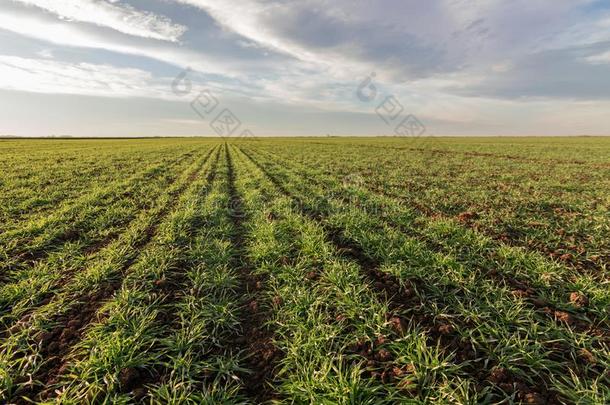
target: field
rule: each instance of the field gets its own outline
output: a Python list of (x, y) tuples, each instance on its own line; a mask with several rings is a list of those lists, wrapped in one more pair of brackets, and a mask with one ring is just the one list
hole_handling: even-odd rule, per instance
[(205, 139), (78, 140), (3, 140), (0, 148), (0, 403), (265, 403), (529, 403), (610, 403), (610, 138), (445, 138), (418, 140), (403, 138), (327, 138), (233, 140)]

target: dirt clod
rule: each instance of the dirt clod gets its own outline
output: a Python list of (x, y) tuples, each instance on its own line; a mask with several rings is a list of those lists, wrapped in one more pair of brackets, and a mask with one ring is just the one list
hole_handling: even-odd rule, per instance
[(510, 377), (508, 370), (502, 367), (494, 367), (491, 371), (488, 378), (490, 382), (491, 382), (495, 384), (500, 384), (506, 382)]
[(598, 362), (597, 361), (594, 355), (588, 350), (583, 348), (578, 351), (579, 359), (582, 362), (587, 364), (594, 365)]
[(563, 311), (554, 311), (554, 314), (555, 318), (562, 322), (564, 322), (568, 324), (572, 324), (574, 321), (573, 317), (568, 313)]
[(527, 298), (529, 295), (527, 291), (518, 289), (516, 290), (514, 290), (510, 293), (516, 298)]
[(458, 220), (459, 221), (465, 223), (465, 222), (469, 222), (474, 219), (478, 218), (478, 214), (474, 212), (468, 211), (467, 211), (459, 214), (457, 218)]
[(335, 319), (338, 322), (342, 322), (346, 320), (348, 318), (345, 315), (341, 314), (340, 314), (336, 316)]
[(574, 305), (579, 308), (585, 307), (588, 305), (589, 301), (587, 297), (583, 294), (579, 292), (572, 292), (570, 295), (570, 302)]
[(523, 402), (527, 404), (538, 405), (542, 405), (546, 403), (544, 399), (540, 394), (533, 392), (528, 392), (523, 395)]
[(391, 354), (388, 350), (384, 349), (382, 349), (377, 353), (376, 358), (378, 361), (384, 362), (388, 361), (392, 359), (392, 355)]
[(306, 278), (313, 281), (317, 279), (318, 277), (318, 273), (314, 271), (311, 271), (307, 273)]
[(387, 341), (386, 337), (382, 335), (380, 335), (376, 338), (375, 343), (378, 346), (380, 346), (386, 343)]
[(406, 329), (402, 319), (399, 317), (394, 317), (390, 318), (389, 322), (392, 328), (397, 334), (402, 335), (403, 335)]
[(454, 327), (452, 325), (448, 324), (442, 324), (438, 326), (437, 330), (440, 334), (444, 335), (448, 335), (452, 333), (454, 331)]
[(122, 392), (129, 392), (141, 377), (140, 372), (136, 369), (132, 367), (122, 369), (119, 373), (119, 379), (120, 385)]

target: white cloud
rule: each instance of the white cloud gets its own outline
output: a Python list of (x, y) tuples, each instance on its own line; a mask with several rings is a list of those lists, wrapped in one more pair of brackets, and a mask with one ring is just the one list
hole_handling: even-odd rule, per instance
[[(460, 72), (468, 72), (472, 75), (482, 75), (486, 72), (507, 73), (513, 69), (513, 60), (526, 59), (530, 55), (549, 49), (561, 49), (600, 38), (596, 33), (608, 31), (600, 28), (604, 17), (596, 14), (585, 14), (580, 8), (590, 4), (594, 0), (516, 0), (509, 2), (502, 0), (443, 0), (423, 2), (419, 0), (361, 0), (357, 2), (350, 0), (242, 0), (238, 3), (224, 0), (172, 0), (199, 8), (208, 13), (223, 28), (265, 48), (286, 54), (294, 59), (285, 64), (286, 70), (276, 70), (280, 75), (279, 80), (260, 82), (273, 93), (300, 94), (320, 99), (319, 83), (352, 83), (375, 70), (378, 81), (389, 87), (402, 87), (422, 78), (435, 78)], [(307, 95), (304, 82), (314, 84)], [(560, 45), (553, 39), (561, 35), (565, 38)]]
[(177, 99), (171, 93), (168, 79), (155, 79), (149, 72), (132, 68), (120, 68), (115, 66), (83, 63), (68, 63), (45, 59), (35, 59), (4, 55), (0, 55), (0, 88), (8, 90), (17, 90), (31, 92), (51, 94), (72, 94), (107, 97), (146, 97), (162, 99)]
[(591, 56), (585, 58), (586, 61), (592, 64), (610, 64), (610, 51)]
[(243, 0), (239, 2), (234, 2), (219, 0), (175, 0), (175, 1), (201, 8), (207, 12), (225, 28), (234, 31), (240, 35), (272, 49), (277, 50), (304, 59), (310, 58), (313, 55), (309, 53), (306, 50), (293, 45), (282, 39), (277, 37), (272, 29), (265, 24), (261, 24), (262, 17), (266, 15), (270, 16), (284, 8), (281, 4), (270, 2), (262, 3), (257, 1), (247, 0)]
[(54, 57), (53, 52), (51, 49), (44, 49), (37, 52), (35, 53), (42, 58), (47, 59), (51, 59)]
[[(395, 94), (407, 110), (433, 126), (465, 133), (476, 126), (497, 132), (509, 127), (522, 132), (540, 120), (538, 112), (552, 116), (552, 106), (570, 106), (571, 100), (599, 100), (599, 105), (607, 106), (608, 78), (606, 64), (610, 63), (610, 45), (599, 42), (610, 39), (610, 18), (585, 7), (593, 0), (440, 0), (424, 2), (417, 0), (158, 0), (175, 3), (170, 12), (175, 21), (185, 13), (198, 13), (201, 20), (189, 27), (189, 34), (181, 38), (184, 28), (156, 15), (135, 10), (123, 0), (16, 0), (0, 4), (0, 28), (12, 32), (11, 38), (29, 37), (46, 43), (36, 43), (36, 51), (26, 52), (11, 46), (0, 47), (0, 54), (20, 55), (0, 58), (0, 87), (31, 92), (81, 94), (120, 97), (170, 98), (170, 78), (154, 78), (156, 68), (167, 74), (167, 66), (142, 58), (122, 58), (127, 54), (150, 58), (176, 66), (176, 73), (189, 65), (195, 71), (193, 81), (213, 90), (223, 100), (240, 99), (251, 111), (259, 105), (262, 117), (268, 118), (266, 108), (281, 112), (279, 106), (331, 114), (358, 113), (361, 118), (375, 120), (374, 107), (380, 102), (360, 103), (354, 92), (364, 77), (375, 71), (380, 95)], [(86, 53), (93, 60), (105, 58), (122, 65), (136, 61), (141, 69), (125, 69), (110, 65), (60, 62), (61, 57), (74, 58)], [(167, 125), (197, 125), (188, 116), (166, 121)], [(584, 107), (574, 111), (574, 117), (584, 113)], [(39, 50), (49, 47), (53, 42), (52, 53)], [(270, 121), (282, 120), (279, 112)], [(88, 48), (75, 51), (72, 47)]]
[(176, 45), (127, 35), (101, 28), (94, 28), (78, 23), (56, 20), (50, 20), (48, 16), (29, 13), (22, 10), (10, 10), (10, 12), (1, 12), (2, 5), (0, 5), (0, 27), (13, 33), (62, 46), (90, 48), (146, 57), (165, 62), (183, 69), (189, 66), (198, 71), (202, 72), (219, 74), (229, 77), (234, 77), (241, 69), (239, 62), (235, 61), (220, 60), (220, 58), (183, 48)]
[(30, 6), (34, 6), (55, 14), (63, 20), (84, 22), (110, 28), (126, 34), (147, 38), (176, 42), (186, 30), (185, 26), (175, 24), (166, 17), (147, 12), (136, 10), (132, 6), (120, 4), (116, 1), (94, 0), (13, 0)]

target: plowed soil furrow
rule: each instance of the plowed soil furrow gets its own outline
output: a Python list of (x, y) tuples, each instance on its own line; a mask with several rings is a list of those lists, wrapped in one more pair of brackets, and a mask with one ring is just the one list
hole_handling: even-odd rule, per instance
[[(598, 319), (596, 315), (588, 311), (586, 307), (581, 308), (580, 312), (589, 318), (591, 322), (586, 321), (558, 308), (554, 305), (543, 298), (530, 283), (525, 280), (516, 278), (493, 269), (493, 271), (489, 271), (481, 272), (481, 275), (488, 278), (496, 281), (500, 281), (513, 289), (513, 294), (517, 297), (525, 298), (525, 301), (531, 308), (539, 310), (561, 326), (568, 326), (578, 332), (585, 333), (601, 337), (607, 342), (610, 337), (610, 333), (604, 326), (603, 322)], [(391, 218), (386, 218), (387, 225), (396, 229), (406, 235), (416, 236), (420, 240), (425, 243), (427, 247), (436, 252), (443, 252), (443, 247), (421, 234), (413, 232), (413, 230), (391, 220)], [(310, 178), (312, 182), (324, 188), (324, 184), (314, 178)], [(279, 164), (279, 166), (287, 170), (292, 170), (284, 164)], [(345, 200), (346, 196), (336, 195), (338, 197)], [(286, 193), (286, 189), (282, 187), (282, 192)], [(254, 159), (245, 152), (250, 159)], [(274, 184), (278, 185), (279, 181)]]
[[(269, 383), (273, 381), (275, 369), (281, 354), (274, 345), (272, 341), (273, 334), (266, 325), (268, 317), (256, 300), (248, 302), (248, 311), (244, 311), (241, 321), (242, 332), (241, 336), (235, 336), (233, 340), (237, 345), (245, 347), (247, 351), (246, 368), (251, 372), (240, 375), (246, 394), (258, 403), (262, 403), (277, 398), (277, 394), (270, 388)], [(249, 269), (247, 261), (243, 259), (246, 250), (244, 237), (245, 233), (244, 221), (246, 215), (242, 200), (236, 188), (236, 180), (233, 162), (229, 148), (225, 143), (225, 148), (228, 170), (229, 208), (234, 230), (232, 240), (236, 252), (233, 265), (238, 269), (242, 283), (242, 296), (247, 296), (260, 290), (264, 284), (265, 280), (252, 274)]]
[[(77, 241), (83, 236), (84, 232), (75, 225), (75, 226), (63, 234), (57, 235), (53, 238), (45, 242), (44, 246), (23, 252), (14, 252), (13, 254), (17, 256), (19, 262), (27, 265), (32, 266), (48, 257), (51, 252), (47, 247), (54, 245), (63, 245), (67, 243)], [(83, 244), (84, 254), (92, 254), (102, 249), (113, 240), (112, 235), (98, 241), (92, 241), (88, 244)], [(127, 191), (118, 194), (108, 203), (111, 204), (123, 198), (127, 198), (131, 197), (131, 193)], [(170, 168), (180, 163), (185, 157), (183, 156), (178, 159), (169, 165)], [(9, 281), (5, 270), (0, 281), (4, 283)]]
[[(340, 229), (332, 229), (324, 222), (325, 214), (310, 207), (301, 199), (290, 192), (282, 185), (281, 181), (247, 153), (241, 150), (284, 195), (291, 199), (302, 213), (320, 224), (327, 234), (327, 238), (344, 257), (354, 260), (361, 268), (364, 276), (381, 299), (387, 300), (394, 313), (388, 314), (388, 320), (398, 335), (404, 332), (405, 326), (411, 321), (429, 331), (428, 336), (431, 346), (440, 345), (445, 353), (455, 353), (455, 362), (463, 366), (463, 370), (476, 380), (480, 387), (488, 386), (493, 380), (495, 365), (490, 361), (475, 364), (471, 363), (475, 358), (476, 353), (471, 344), (460, 337), (451, 326), (437, 321), (423, 311), (427, 304), (415, 291), (424, 291), (424, 281), (417, 279), (401, 280), (392, 275), (381, 271), (379, 262), (365, 253), (357, 242), (345, 238)], [(546, 404), (556, 403), (555, 394), (546, 390), (546, 386), (533, 386), (516, 377), (503, 372), (502, 383), (506, 384), (506, 388), (512, 388), (520, 398), (533, 397), (544, 399)], [(360, 353), (377, 366), (381, 366), (376, 357), (370, 357), (367, 342), (356, 342), (355, 352)], [(400, 315), (406, 311), (411, 315), (410, 321)], [(464, 324), (465, 329), (469, 326)]]
[(180, 197), (197, 177), (213, 151), (210, 151), (199, 166), (172, 195), (170, 200), (156, 216), (151, 224), (145, 231), (144, 236), (134, 247), (135, 253), (116, 271), (117, 279), (102, 282), (97, 289), (74, 299), (75, 304), (65, 313), (55, 317), (50, 321), (57, 325), (49, 331), (41, 333), (36, 337), (36, 342), (40, 348), (40, 354), (45, 362), (33, 377), (33, 381), (40, 381), (40, 385), (33, 386), (29, 393), (19, 393), (34, 399), (39, 395), (43, 400), (53, 393), (45, 390), (51, 387), (65, 371), (65, 366), (69, 363), (65, 357), (69, 355), (74, 345), (80, 341), (89, 324), (97, 320), (96, 315), (101, 307), (121, 286), (125, 274), (138, 258), (142, 250), (150, 243), (157, 232), (158, 227), (169, 214), (171, 209)]
[[(179, 326), (179, 315), (172, 304), (178, 303), (184, 294), (184, 291), (190, 288), (187, 275), (184, 270), (186, 263), (177, 263), (177, 270), (168, 273), (166, 278), (159, 283), (159, 292), (165, 296), (162, 308), (159, 312), (157, 317), (157, 321), (165, 326), (162, 337), (170, 336)], [(159, 365), (155, 370), (149, 372), (147, 377), (141, 378), (129, 384), (129, 390), (141, 396), (145, 396), (147, 385), (158, 385), (164, 382), (171, 371), (164, 366)], [(218, 150), (214, 159), (215, 159), (206, 178), (206, 184), (201, 192), (206, 196), (212, 187), (217, 177), (217, 168), (220, 155)]]
[[(44, 305), (48, 304), (53, 298), (56, 291), (44, 295), (39, 299), (37, 303), (31, 306), (25, 314), (21, 316), (21, 319), (12, 325), (18, 325), (23, 324), (30, 316), (31, 312)], [(121, 235), (121, 233), (115, 233), (105, 238), (103, 242), (96, 245), (95, 250), (88, 253), (89, 255), (97, 253), (107, 247), (118, 239)], [(59, 289), (69, 283), (72, 277), (76, 274), (77, 270), (67, 271), (63, 273), (58, 281), (52, 288)], [(200, 169), (207, 161), (214, 151), (210, 151), (199, 166)], [(197, 171), (188, 179), (189, 185), (194, 179), (198, 171)], [(135, 218), (125, 226), (126, 230), (135, 220)], [(7, 331), (5, 330), (0, 333), (0, 337), (4, 336)], [(172, 184), (176, 182), (178, 178), (175, 178)], [(11, 310), (11, 307), (7, 308), (7, 312)], [(181, 194), (182, 190), (177, 194)]]
[[(50, 201), (46, 204), (37, 206), (19, 214), (10, 215), (5, 218), (1, 218), (8, 224), (10, 223), (13, 227), (5, 229), (0, 228), (0, 233), (3, 231), (8, 231), (16, 229), (21, 221), (38, 218), (57, 209), (57, 206), (68, 199), (73, 199), (77, 200), (82, 197), (82, 194), (73, 192), (64, 194), (57, 198)], [(192, 151), (179, 156), (175, 163), (177, 164), (193, 156), (196, 152)], [(53, 186), (59, 188), (68, 187), (72, 180), (73, 179), (63, 179), (59, 183), (55, 183)], [(110, 169), (108, 167), (100, 166), (96, 169), (99, 171)], [(114, 170), (121, 170), (121, 164), (112, 168)], [(145, 159), (141, 159), (136, 164), (142, 164), (147, 161)], [(36, 187), (35, 183), (29, 186)], [(74, 204), (70, 204), (70, 207), (77, 203), (75, 201)], [(98, 179), (98, 183), (103, 182)], [(97, 184), (91, 184), (92, 187)]]
[[(454, 218), (461, 222), (470, 229), (491, 239), (499, 244), (514, 247), (522, 248), (530, 252), (534, 252), (546, 257), (550, 260), (555, 260), (562, 257), (556, 251), (546, 245), (537, 244), (533, 246), (523, 241), (518, 239), (518, 235), (482, 227), (468, 218), (473, 215), (479, 217), (482, 213), (477, 213), (465, 212), (453, 217), (437, 212), (415, 201), (408, 201), (420, 214), (429, 218), (433, 217), (437, 219), (445, 218), (450, 219)], [(571, 256), (567, 256), (562, 259), (563, 265), (581, 274), (585, 274), (594, 278), (601, 282), (607, 281), (609, 277), (603, 270), (609, 259), (601, 256), (595, 261), (588, 259), (580, 259)], [(388, 191), (387, 184), (364, 184), (367, 190), (376, 195), (402, 202), (406, 199), (404, 194)], [(587, 239), (586, 235), (576, 237), (574, 244), (577, 246), (583, 246)], [(326, 175), (331, 175), (331, 172), (325, 172)]]
[[(420, 148), (408, 146), (402, 147), (398, 147), (385, 145), (381, 146), (368, 144), (368, 145), (353, 143), (349, 146), (369, 149), (371, 148), (387, 150), (393, 150), (417, 152), (421, 152), (444, 155), (458, 155), (472, 157), (485, 157), (497, 159), (503, 159), (511, 161), (516, 161), (524, 163), (534, 163), (553, 164), (558, 165), (563, 164), (582, 165), (586, 165), (594, 167), (605, 168), (610, 167), (610, 164), (596, 163), (592, 163), (581, 160), (567, 160), (551, 159), (529, 158), (521, 156), (509, 155), (505, 155), (497, 153), (481, 152), (470, 152), (455, 150), (451, 150), (428, 148)], [(435, 137), (430, 137), (419, 138), (415, 139), (423, 139), (422, 143), (433, 142)], [(328, 146), (328, 143), (318, 142), (307, 142), (310, 144), (315, 144)]]

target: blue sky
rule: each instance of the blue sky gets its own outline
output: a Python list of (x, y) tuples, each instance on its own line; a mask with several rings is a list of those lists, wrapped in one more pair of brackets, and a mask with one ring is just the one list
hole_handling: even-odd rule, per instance
[[(0, 134), (32, 136), (64, 135), (95, 136), (215, 135), (211, 122), (223, 111), (229, 111), (241, 124), (235, 134), (247, 129), (256, 135), (392, 135), (402, 116), (414, 115), (431, 135), (610, 135), (610, 2), (593, 0), (184, 0), (3, 0), (0, 4)], [(208, 114), (197, 114), (192, 106), (208, 93), (218, 106)], [(400, 117), (389, 125), (380, 116), (390, 96)], [(375, 98), (358, 98), (359, 91), (373, 89)], [(187, 81), (173, 87), (176, 77), (184, 77)]]

